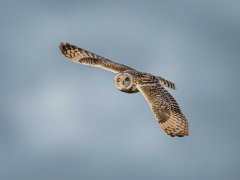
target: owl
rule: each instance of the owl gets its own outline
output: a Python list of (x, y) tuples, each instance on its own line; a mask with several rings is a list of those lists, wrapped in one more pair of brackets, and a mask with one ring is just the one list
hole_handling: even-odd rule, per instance
[(176, 89), (175, 84), (159, 76), (155, 76), (149, 73), (141, 72), (134, 69), (130, 67), (112, 61), (96, 54), (83, 49), (73, 45), (66, 43), (60, 43), (59, 47), (62, 54), (68, 58), (72, 61), (76, 63), (98, 67), (114, 73), (115, 74), (114, 81), (116, 88), (120, 91), (127, 93), (136, 93), (140, 92), (144, 97), (148, 103), (157, 121), (162, 129), (169, 135), (173, 137), (181, 137), (189, 135), (189, 131), (188, 122), (186, 118), (180, 109), (176, 101), (171, 95), (165, 88)]

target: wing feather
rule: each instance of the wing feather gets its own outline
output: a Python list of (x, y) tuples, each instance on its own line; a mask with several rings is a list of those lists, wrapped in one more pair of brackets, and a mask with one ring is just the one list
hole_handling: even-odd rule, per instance
[(117, 73), (122, 72), (126, 70), (134, 70), (133, 68), (117, 63), (93, 53), (78, 47), (67, 43), (60, 43), (59, 47), (63, 55), (70, 59), (71, 61), (82, 64), (98, 67), (114, 73)]
[(150, 106), (158, 122), (163, 130), (169, 135), (173, 137), (177, 136), (180, 137), (189, 135), (188, 121), (187, 120), (184, 115), (181, 111), (176, 101), (168, 92), (165, 88), (163, 88), (159, 82), (160, 81), (156, 81), (151, 84), (149, 82), (145, 84), (137, 84), (138, 89), (142, 94), (145, 98)]

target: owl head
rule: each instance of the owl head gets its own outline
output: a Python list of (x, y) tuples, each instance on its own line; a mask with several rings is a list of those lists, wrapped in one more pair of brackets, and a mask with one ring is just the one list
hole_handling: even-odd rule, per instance
[(129, 73), (125, 73), (125, 72), (123, 73), (119, 73), (115, 76), (114, 81), (115, 81), (115, 85), (120, 91), (124, 91), (128, 90), (132, 87), (133, 83), (133, 78), (131, 74)]

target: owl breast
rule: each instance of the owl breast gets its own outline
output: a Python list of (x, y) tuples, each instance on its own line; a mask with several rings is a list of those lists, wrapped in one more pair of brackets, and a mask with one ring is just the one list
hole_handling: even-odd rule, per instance
[(136, 87), (136, 83), (133, 75), (129, 73), (125, 72), (121, 73), (119, 73), (115, 76), (114, 81), (115, 81), (115, 85), (117, 88), (119, 90), (126, 93), (137, 93), (138, 91), (138, 89)]

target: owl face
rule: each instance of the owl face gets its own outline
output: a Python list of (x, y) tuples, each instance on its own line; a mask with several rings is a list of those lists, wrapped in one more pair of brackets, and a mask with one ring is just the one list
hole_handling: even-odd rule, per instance
[(114, 79), (115, 83), (115, 85), (117, 88), (118, 89), (121, 91), (128, 90), (132, 87), (133, 82), (133, 78), (131, 74), (127, 73), (118, 73), (115, 77)]

